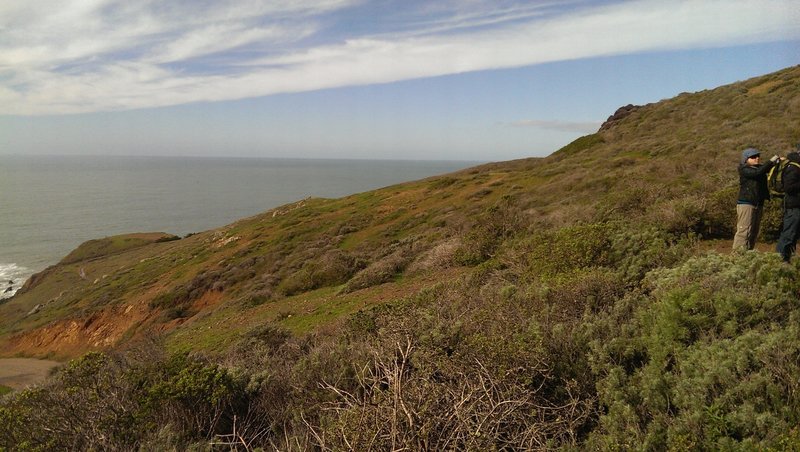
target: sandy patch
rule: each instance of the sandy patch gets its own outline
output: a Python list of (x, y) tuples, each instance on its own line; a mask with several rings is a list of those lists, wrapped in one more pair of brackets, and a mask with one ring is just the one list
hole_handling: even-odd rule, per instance
[(22, 389), (30, 385), (43, 381), (48, 375), (51, 369), (61, 364), (60, 362), (27, 358), (10, 358), (8, 359), (0, 359), (0, 385), (6, 386), (15, 389)]

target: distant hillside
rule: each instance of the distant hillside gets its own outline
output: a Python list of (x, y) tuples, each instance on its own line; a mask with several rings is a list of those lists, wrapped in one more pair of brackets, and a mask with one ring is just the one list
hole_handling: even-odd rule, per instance
[[(195, 335), (207, 326), (229, 324), (224, 335), (249, 326), (231, 318), (278, 321), (295, 331), (308, 331), (385, 298), (374, 287), (384, 284), (401, 294), (417, 290), (432, 273), (458, 274), (482, 253), (468, 246), (470, 231), (482, 225), (498, 205), (508, 205), (513, 221), (535, 230), (597, 220), (631, 219), (663, 227), (670, 232), (693, 231), (704, 237), (730, 237), (734, 223), (731, 202), (737, 181), (733, 171), (742, 148), (755, 145), (766, 153), (786, 153), (800, 138), (800, 66), (769, 75), (636, 108), (620, 119), (608, 122), (599, 133), (580, 138), (546, 158), (494, 163), (450, 174), (337, 199), (306, 199), (230, 225), (174, 242), (155, 243), (130, 249), (93, 247), (89, 254), (83, 245), (55, 267), (32, 279), (32, 284), (0, 308), (0, 335), (6, 352), (67, 357), (91, 348), (110, 346), (153, 330), (170, 331), (178, 343), (182, 334)], [(767, 235), (776, 228), (777, 214), (767, 220)], [(211, 337), (209, 345), (225, 340)], [(336, 310), (324, 307), (335, 302)]]
[[(495, 163), (337, 199), (306, 198), (224, 227), (179, 239), (164, 234), (113, 237), (85, 243), (58, 264), (33, 277), (14, 297), (0, 305), (0, 350), (4, 356), (76, 358), (39, 390), (8, 397), (0, 406), (0, 448), (156, 449), (225, 447), (297, 450), (525, 450), (558, 449), (795, 450), (800, 448), (800, 398), (795, 375), (800, 374), (800, 274), (797, 263), (784, 266), (774, 252), (730, 252), (738, 180), (735, 171), (742, 148), (753, 145), (766, 154), (786, 154), (800, 139), (800, 65), (772, 74), (647, 105), (624, 107), (596, 133), (580, 138), (547, 157)], [(773, 240), (780, 221), (780, 204), (770, 203), (761, 242)]]

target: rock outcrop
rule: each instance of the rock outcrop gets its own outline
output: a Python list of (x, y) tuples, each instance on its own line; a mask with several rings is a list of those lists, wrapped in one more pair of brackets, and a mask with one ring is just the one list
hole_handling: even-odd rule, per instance
[(634, 112), (642, 108), (641, 106), (629, 104), (624, 106), (617, 109), (613, 115), (609, 116), (607, 120), (602, 124), (599, 130), (601, 131), (606, 130), (612, 127), (621, 120), (629, 115)]

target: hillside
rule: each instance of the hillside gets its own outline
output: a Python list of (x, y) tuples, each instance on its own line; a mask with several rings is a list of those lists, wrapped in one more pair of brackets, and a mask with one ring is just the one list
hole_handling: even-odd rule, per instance
[[(0, 306), (0, 349), (4, 355), (69, 359), (91, 350), (138, 350), (144, 342), (155, 358), (142, 360), (93, 353), (72, 363), (52, 390), (82, 384), (86, 369), (116, 378), (130, 371), (143, 378), (131, 394), (154, 382), (142, 376), (166, 371), (160, 378), (213, 374), (230, 394), (259, 401), (254, 413), (272, 420), (263, 425), (247, 417), (255, 443), (275, 447), (282, 436), (297, 447), (380, 449), (401, 445), (414, 449), (554, 448), (571, 446), (657, 448), (776, 447), (798, 441), (796, 384), (784, 376), (796, 375), (800, 341), (796, 328), (798, 272), (769, 253), (727, 253), (734, 225), (735, 167), (744, 146), (785, 155), (800, 139), (800, 65), (768, 75), (617, 112), (597, 133), (583, 137), (545, 158), (500, 162), (337, 199), (305, 199), (217, 229), (182, 238), (160, 234), (113, 237), (85, 243), (58, 264), (33, 277), (19, 293)], [(183, 444), (231, 432), (237, 401), (192, 392), (219, 415), (214, 423), (175, 426), (174, 437), (144, 439), (136, 445)], [(131, 410), (158, 423), (153, 400), (181, 405), (187, 396), (162, 388)], [(772, 241), (781, 218), (778, 204), (772, 203), (764, 223), (763, 241)], [(161, 362), (165, 367), (157, 372), (145, 362)], [(321, 407), (331, 414), (308, 414)]]
[[(236, 318), (249, 318), (255, 323), (277, 320), (294, 331), (306, 331), (385, 298), (367, 287), (390, 282), (399, 295), (415, 292), (424, 278), (441, 281), (430, 274), (450, 266), (445, 275), (459, 274), (458, 268), (471, 259), (464, 259), (470, 229), (499, 204), (507, 205), (514, 220), (532, 229), (564, 226), (579, 221), (640, 218), (643, 222), (661, 225), (670, 232), (693, 231), (707, 238), (730, 237), (734, 221), (730, 201), (738, 181), (730, 174), (741, 148), (752, 144), (768, 152), (785, 153), (798, 138), (799, 99), (797, 66), (777, 73), (704, 92), (692, 93), (639, 108), (595, 134), (581, 138), (546, 158), (498, 163), (334, 200), (310, 198), (231, 225), (174, 242), (156, 243), (124, 252), (94, 251), (98, 256), (73, 253), (0, 308), (0, 339), (5, 353), (70, 357), (92, 348), (113, 345), (154, 329), (171, 332), (178, 343), (182, 331), (217, 327), (230, 334), (247, 330)], [(209, 345), (221, 345), (222, 337), (208, 337)], [(775, 230), (775, 214), (767, 222)]]

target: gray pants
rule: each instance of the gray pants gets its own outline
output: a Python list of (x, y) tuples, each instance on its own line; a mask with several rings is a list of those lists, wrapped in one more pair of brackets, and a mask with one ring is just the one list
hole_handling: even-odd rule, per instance
[(800, 231), (800, 208), (784, 209), (783, 221), (781, 233), (776, 247), (776, 251), (781, 254), (784, 261), (788, 262), (795, 251), (798, 238)]
[(733, 249), (744, 248), (751, 251), (755, 246), (759, 230), (760, 223), (763, 210), (763, 206), (756, 206), (748, 204), (737, 204), (737, 228), (733, 243)]

